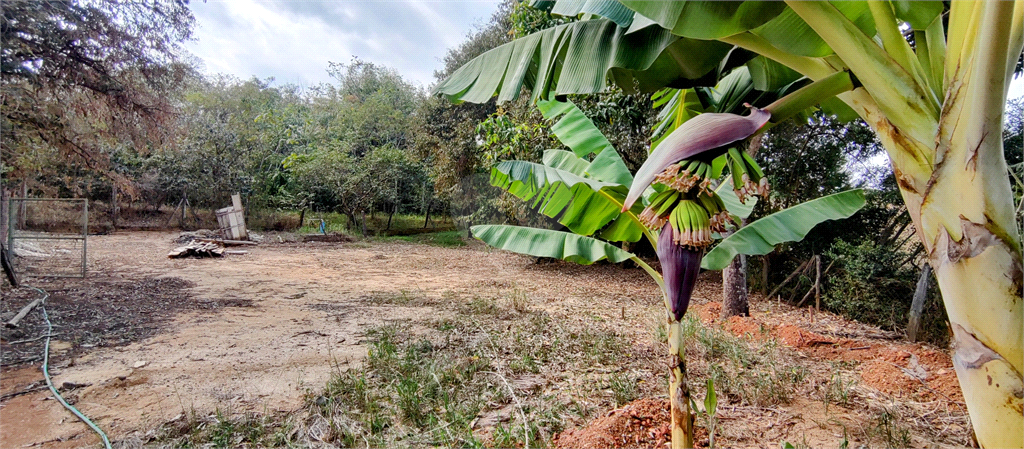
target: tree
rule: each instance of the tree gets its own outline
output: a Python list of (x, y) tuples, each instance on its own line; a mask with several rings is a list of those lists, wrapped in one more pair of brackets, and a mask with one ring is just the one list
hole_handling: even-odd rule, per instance
[(339, 138), (350, 143), (350, 150), (354, 156), (361, 157), (372, 149), (388, 145), (403, 149), (410, 148), (413, 138), (409, 121), (415, 114), (422, 95), (416, 88), (404, 80), (396, 70), (355, 58), (348, 64), (330, 63), (328, 73), (338, 81), (339, 85), (332, 94), (341, 102), (336, 130), (342, 133)]
[(766, 174), (772, 187), (772, 195), (758, 202), (752, 214), (755, 219), (814, 198), (856, 187), (866, 187), (872, 190), (868, 195), (868, 205), (856, 215), (832, 226), (817, 228), (800, 243), (781, 246), (771, 253), (752, 262), (753, 282), (765, 294), (778, 290), (783, 298), (791, 295), (803, 295), (808, 287), (798, 280), (784, 286), (786, 290), (774, 288), (774, 283), (780, 282), (808, 259), (825, 251), (838, 239), (854, 242), (866, 238), (875, 240), (880, 250), (890, 249), (903, 239), (893, 239), (909, 226), (910, 220), (901, 204), (895, 182), (889, 191), (883, 180), (885, 176), (891, 176), (891, 168), (873, 165), (871, 159), (884, 150), (874, 137), (874, 133), (860, 120), (844, 123), (818, 112), (806, 120), (795, 120), (775, 127), (764, 134), (755, 158), (761, 167), (786, 167), (786, 170), (769, 170)]
[[(1007, 118), (1003, 134), (1004, 153), (1010, 170), (1010, 175), (1014, 191), (1014, 198), (1018, 233), (1024, 233), (1024, 98), (1018, 98), (1009, 101), (1007, 105)], [(1020, 70), (1020, 62), (1018, 62), (1018, 70)]]
[[(588, 2), (578, 11), (607, 17), (558, 26), (506, 44), (470, 62), (434, 90), (457, 100), (481, 101), (497, 93), (499, 100), (515, 98), (525, 83), (532, 87), (532, 98), (603, 90), (609, 79), (621, 87), (650, 91), (665, 85), (701, 83), (718, 76), (717, 69), (743, 64), (756, 73), (759, 91), (783, 78), (807, 78), (809, 85), (767, 108), (770, 120), (776, 123), (815, 102), (844, 115), (852, 111), (867, 122), (888, 152), (904, 200), (939, 283), (954, 334), (954, 363), (978, 440), (983, 446), (1020, 447), (1024, 442), (1024, 401), (1018, 393), (1024, 390), (1024, 307), (1021, 250), (1001, 136), (1006, 91), (1024, 45), (1024, 2), (953, 2), (947, 13), (942, 2), (645, 2)], [(689, 131), (719, 135), (726, 131), (712, 123)], [(657, 173), (667, 161), (657, 150), (650, 169)]]
[[(483, 151), (477, 144), (477, 126), (497, 111), (496, 102), (454, 104), (437, 98), (430, 98), (423, 102), (418, 113), (416, 151), (428, 167), (438, 199), (449, 207), (454, 221), (459, 224), (473, 223), (483, 216), (494, 215), (493, 202), (497, 193), (487, 187), (487, 171), (489, 167)], [(486, 24), (468, 35), (458, 47), (449, 49), (443, 60), (443, 68), (434, 72), (435, 79), (440, 82), (469, 61), (485, 52), (508, 42), (513, 32), (509, 17), (518, 0), (507, 0), (502, 2)], [(526, 7), (525, 11), (535, 11)]]
[(175, 137), (174, 145), (152, 151), (144, 167), (158, 174), (155, 188), (169, 193), (167, 200), (175, 201), (187, 190), (191, 203), (197, 207), (218, 208), (230, 203), (231, 194), (239, 192), (244, 195), (248, 210), (277, 205), (276, 195), (280, 186), (281, 161), (292, 152), (303, 152), (311, 137), (305, 123), (310, 108), (298, 87), (287, 85), (274, 88), (272, 79), (261, 80), (256, 78), (243, 81), (230, 77), (219, 76), (208, 79), (198, 79), (190, 83), (179, 109), (175, 128), (180, 131)]
[(417, 207), (426, 178), (426, 173), (422, 166), (412, 159), (406, 151), (390, 145), (373, 149), (360, 161), (361, 181), (370, 185), (368, 191), (373, 191), (373, 201), (375, 209), (389, 213), (386, 228), (390, 230), (394, 214), (399, 212), (404, 207)]
[[(138, 149), (151, 148), (167, 142), (173, 133), (174, 93), (193, 70), (180, 61), (180, 42), (190, 38), (194, 19), (185, 2), (168, 0), (131, 1), (107, 0), (90, 2), (73, 0), (69, 1), (17, 1), (4, 3), (0, 37), (0, 98), (3, 112), (0, 125), (5, 164), (11, 165), (15, 176), (26, 176), (35, 160), (51, 148), (92, 169), (107, 170), (107, 150), (119, 141), (131, 141)], [(111, 176), (126, 184), (126, 180), (113, 171)]]

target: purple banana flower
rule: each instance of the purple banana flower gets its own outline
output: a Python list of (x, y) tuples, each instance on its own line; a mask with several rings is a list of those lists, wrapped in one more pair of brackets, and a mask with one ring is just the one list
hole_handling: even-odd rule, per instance
[(657, 254), (660, 262), (664, 281), (664, 285), (673, 316), (677, 321), (681, 319), (687, 310), (699, 272), (701, 262), (704, 252), (704, 248), (695, 248), (674, 243), (673, 234), (677, 232), (670, 223), (666, 223), (661, 230), (658, 241)]
[(629, 209), (655, 179), (657, 175), (676, 162), (748, 137), (757, 132), (771, 118), (771, 113), (751, 106), (751, 112), (747, 117), (729, 113), (705, 113), (688, 120), (666, 137), (637, 172), (624, 203), (623, 212)]

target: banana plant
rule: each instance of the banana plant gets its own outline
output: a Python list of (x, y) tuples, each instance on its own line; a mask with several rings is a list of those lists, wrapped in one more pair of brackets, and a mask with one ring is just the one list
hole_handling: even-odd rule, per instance
[[(672, 2), (593, 0), (578, 2), (559, 0), (554, 7), (572, 11), (570, 4), (586, 3), (578, 12), (582, 20), (519, 39), (482, 55), (436, 87), (435, 92), (455, 100), (512, 99), (526, 85), (537, 99), (553, 94), (599, 92), (610, 82), (625, 88), (652, 92), (660, 88), (705, 85), (723, 68), (745, 65), (757, 81), (759, 90), (792, 76), (810, 80), (809, 90), (795, 92), (771, 109), (768, 126), (817, 101), (852, 111), (872, 127), (888, 153), (901, 193), (939, 284), (953, 334), (953, 360), (978, 442), (985, 447), (1024, 447), (1024, 306), (1021, 237), (1015, 225), (1012, 196), (1001, 146), (1002, 110), (1016, 62), (1024, 45), (1024, 1), (898, 1)], [(726, 130), (693, 129), (714, 134)]]
[[(732, 148), (723, 154), (702, 151), (719, 147), (721, 142), (685, 141), (678, 137), (687, 127), (706, 126), (707, 120), (737, 120), (735, 115), (706, 113), (682, 124), (663, 139), (661, 151), (684, 151), (694, 157), (657, 176), (638, 172), (646, 181), (635, 181), (615, 149), (592, 123), (572, 102), (540, 101), (537, 105), (547, 119), (556, 121), (550, 129), (571, 151), (554, 149), (545, 152), (542, 164), (522, 161), (503, 161), (492, 170), (491, 183), (528, 202), (539, 212), (557, 220), (572, 232), (503, 225), (479, 225), (472, 228), (473, 235), (491, 246), (536, 257), (552, 257), (583, 264), (606, 260), (615, 263), (631, 260), (642, 268), (662, 287), (666, 305), (673, 362), (672, 379), (674, 441), (693, 446), (692, 415), (686, 407), (690, 401), (685, 379), (685, 360), (679, 322), (688, 307), (705, 249), (712, 241), (712, 231), (722, 232), (731, 216), (748, 216), (752, 201), (739, 198), (749, 193), (764, 194), (763, 174), (751, 157)], [(764, 245), (801, 240), (813, 226), (825, 220), (847, 218), (865, 205), (862, 191), (856, 190), (833, 195), (821, 206), (802, 204), (803, 210), (815, 209), (814, 215), (787, 210), (755, 222), (741, 235), (724, 239), (720, 245), (727, 250), (710, 252), (714, 262), (727, 264), (735, 254), (762, 251)], [(633, 254), (608, 242), (633, 242), (645, 237), (656, 248), (663, 275)], [(724, 108), (735, 84), (730, 80), (715, 91), (700, 92), (710, 109)], [(732, 177), (725, 182), (716, 183), (728, 165)], [(657, 177), (660, 190), (645, 188)], [(755, 122), (746, 126), (755, 129), (761, 126)], [(749, 128), (737, 131), (745, 137)]]

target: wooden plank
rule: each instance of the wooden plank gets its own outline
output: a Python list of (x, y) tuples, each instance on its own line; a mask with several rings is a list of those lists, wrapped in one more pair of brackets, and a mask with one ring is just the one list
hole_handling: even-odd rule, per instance
[(222, 244), (226, 246), (255, 246), (259, 244), (253, 241), (243, 240), (219, 239), (195, 239), (195, 241), (205, 242), (216, 243)]
[(232, 201), (233, 211), (229, 216), (231, 219), (231, 238), (240, 240), (247, 238), (247, 234), (244, 221), (244, 210), (241, 199), (239, 194), (232, 194)]
[(43, 296), (33, 301), (23, 308), (21, 310), (16, 316), (6, 323), (6, 327), (11, 328), (16, 328), (19, 321), (25, 317), (28, 313), (44, 300), (48, 296)]

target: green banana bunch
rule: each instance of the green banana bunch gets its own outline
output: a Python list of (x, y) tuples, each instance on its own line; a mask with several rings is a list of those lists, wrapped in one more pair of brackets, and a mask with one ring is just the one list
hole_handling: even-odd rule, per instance
[(642, 223), (652, 229), (663, 229), (667, 221), (674, 230), (673, 239), (674, 244), (695, 248), (707, 247), (712, 241), (712, 232), (720, 232), (724, 230), (725, 220), (728, 220), (728, 214), (720, 197), (711, 192), (683, 193), (670, 189), (654, 194), (648, 205), (639, 216)]
[(715, 232), (722, 232), (726, 230), (726, 225), (729, 221), (730, 217), (724, 203), (719, 196), (712, 191), (702, 191), (698, 194), (697, 199), (710, 216), (710, 229)]
[(669, 224), (676, 231), (673, 236), (673, 242), (677, 245), (696, 248), (702, 248), (712, 244), (712, 233), (709, 213), (697, 200), (689, 199), (682, 199), (676, 206), (669, 215), (668, 220)]
[[(711, 244), (713, 232), (723, 232), (731, 219), (721, 199), (711, 187), (714, 171), (710, 163), (700, 160), (681, 160), (668, 166), (654, 177), (655, 181), (670, 188), (654, 195), (647, 206), (639, 216), (641, 223), (652, 229), (662, 229), (668, 223), (673, 229), (672, 239), (675, 244), (692, 248), (703, 248)], [(767, 179), (755, 160), (749, 155), (734, 148), (728, 148), (725, 159), (733, 178), (733, 183), (738, 197), (744, 202), (749, 195), (768, 195)]]
[(728, 149), (727, 154), (727, 161), (733, 180), (734, 189), (741, 202), (745, 202), (748, 196), (767, 196), (770, 188), (767, 179), (761, 169), (752, 156), (745, 152), (733, 147)]
[(643, 224), (649, 228), (654, 229), (660, 229), (664, 224), (671, 210), (676, 204), (682, 195), (678, 190), (668, 189), (655, 195), (649, 204), (638, 217)]

